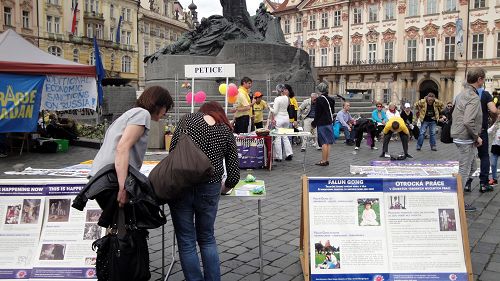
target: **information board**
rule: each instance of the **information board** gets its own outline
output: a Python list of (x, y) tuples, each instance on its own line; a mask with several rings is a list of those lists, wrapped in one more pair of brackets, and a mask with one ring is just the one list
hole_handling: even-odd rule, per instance
[(342, 281), (353, 280), (380, 281), (427, 280), (445, 281), (472, 280), (472, 273), (462, 191), (457, 184), (457, 178), (449, 177), (407, 178), (402, 179), (390, 178), (309, 178), (303, 177), (303, 186), (301, 229), (301, 259), (305, 280), (322, 281)]

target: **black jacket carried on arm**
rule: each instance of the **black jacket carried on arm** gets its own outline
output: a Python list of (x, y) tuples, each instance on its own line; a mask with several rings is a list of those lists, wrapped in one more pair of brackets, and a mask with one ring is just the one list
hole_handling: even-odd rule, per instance
[[(125, 188), (129, 197), (129, 203), (125, 205), (125, 218), (130, 217), (127, 212), (135, 212), (136, 226), (140, 229), (154, 229), (166, 223), (166, 217), (159, 205), (156, 195), (147, 177), (131, 166), (129, 164), (128, 173), (125, 183)], [(104, 167), (95, 174), (80, 192), (73, 201), (72, 207), (82, 211), (86, 205), (88, 200), (95, 199), (103, 211), (98, 222), (99, 226), (107, 228), (112, 224), (113, 218), (115, 211), (118, 207), (117, 196), (119, 186), (114, 164), (109, 164)]]
[(316, 109), (314, 121), (312, 123), (313, 126), (316, 127), (327, 125), (331, 125), (333, 122), (332, 116), (335, 112), (334, 105), (335, 107), (335, 101), (327, 95), (320, 95), (316, 100)]

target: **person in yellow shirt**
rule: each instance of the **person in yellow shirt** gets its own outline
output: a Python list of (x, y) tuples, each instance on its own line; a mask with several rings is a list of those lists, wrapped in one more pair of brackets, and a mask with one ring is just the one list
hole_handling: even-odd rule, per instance
[(409, 131), (405, 124), (404, 120), (400, 117), (391, 117), (385, 125), (383, 132), (384, 136), (383, 143), (383, 151), (380, 157), (392, 158), (388, 152), (388, 146), (392, 136), (394, 133), (398, 133), (403, 147), (404, 155), (401, 160), (408, 158), (414, 158), (408, 154), (408, 145)]
[(254, 106), (253, 104), (254, 124), (256, 129), (263, 128), (263, 111), (268, 108), (268, 107), (267, 103), (263, 100), (262, 101), (263, 94), (260, 92), (256, 92), (253, 97), (255, 101)]
[(249, 92), (253, 82), (249, 77), (243, 77), (240, 84), (241, 84), (238, 89), (238, 93), (237, 98), (235, 104), (235, 123), (234, 132), (238, 134), (242, 133), (246, 133), (250, 132), (250, 118), (252, 114), (252, 109), (254, 102), (250, 100)]

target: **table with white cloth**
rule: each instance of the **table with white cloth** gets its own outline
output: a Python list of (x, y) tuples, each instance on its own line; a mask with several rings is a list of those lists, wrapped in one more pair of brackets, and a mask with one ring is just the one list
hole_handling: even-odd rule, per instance
[[(271, 157), (269, 160), (270, 164), (269, 165), (269, 171), (271, 171), (272, 167), (273, 156), (272, 152), (275, 138), (280, 137), (302, 137), (306, 138), (306, 142), (308, 143), (310, 138), (314, 136), (310, 133), (312, 132), (297, 132), (285, 131), (285, 132), (277, 130), (273, 130), (269, 133), (272, 139), (271, 152)], [(305, 152), (304, 150), (303, 161), (302, 163), (304, 172), (305, 172), (306, 157), (307, 150), (307, 148)]]

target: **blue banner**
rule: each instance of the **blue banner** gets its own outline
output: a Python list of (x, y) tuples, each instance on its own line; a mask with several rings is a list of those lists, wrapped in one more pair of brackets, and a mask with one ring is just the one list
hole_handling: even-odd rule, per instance
[(37, 122), (40, 108), (42, 89), (45, 80), (45, 76), (22, 75), (0, 74), (0, 133), (15, 132), (31, 132), (36, 131)]

